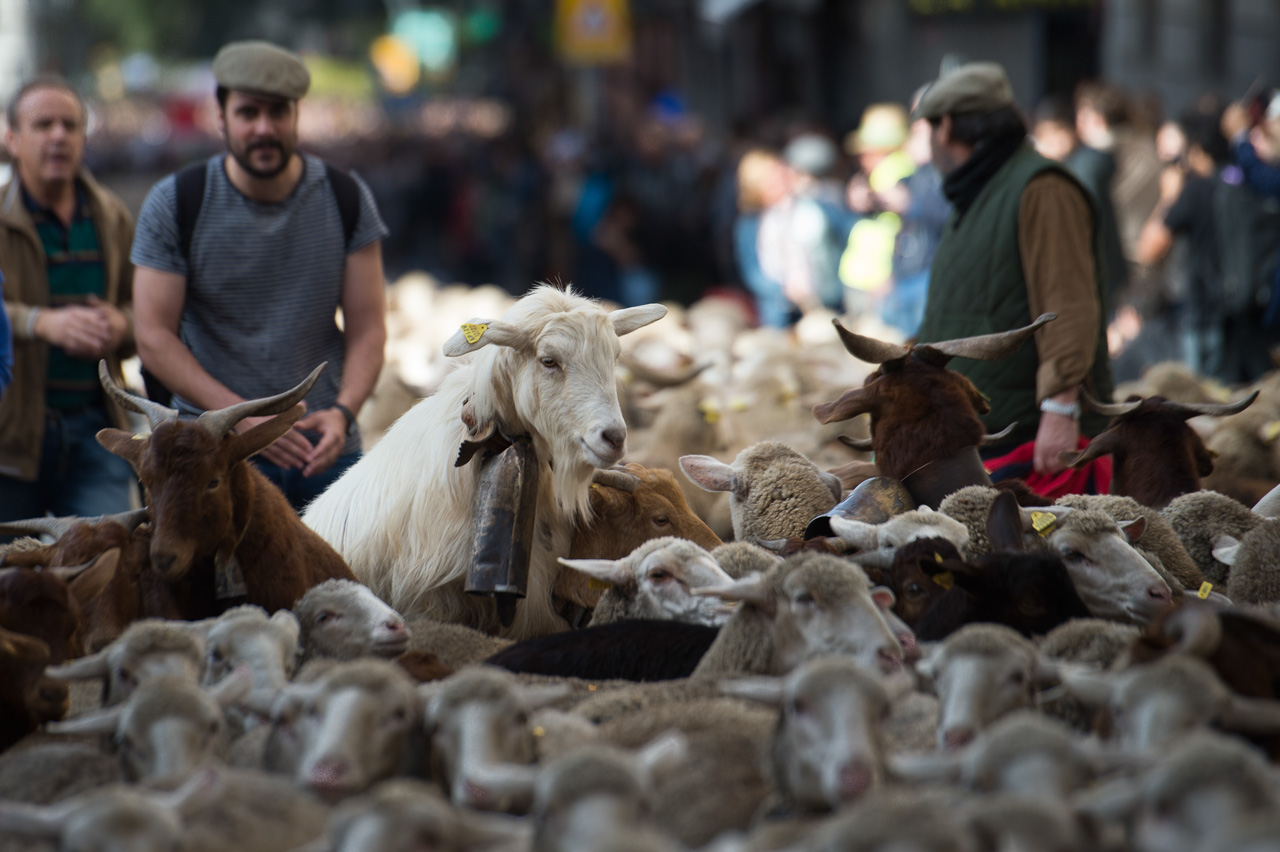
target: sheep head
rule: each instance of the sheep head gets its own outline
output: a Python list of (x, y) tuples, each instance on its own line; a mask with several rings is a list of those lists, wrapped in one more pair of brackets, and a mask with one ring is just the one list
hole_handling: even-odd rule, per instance
[[(150, 417), (151, 435), (135, 435), (120, 429), (102, 429), (96, 436), (101, 445), (130, 462), (145, 489), (152, 519), (151, 567), (167, 582), (183, 579), (196, 560), (211, 556), (223, 563), (230, 560), (252, 517), (255, 488), (252, 471), (244, 461), (285, 434), (304, 413), (300, 404), (326, 364), (322, 364), (297, 386), (273, 397), (247, 401), (219, 410), (206, 412), (193, 421), (179, 421), (177, 410), (165, 408), (119, 388), (110, 377), (104, 361), (100, 363), (100, 378), (106, 391), (119, 405)], [(277, 415), (239, 435), (230, 431), (241, 419), (266, 415)]]

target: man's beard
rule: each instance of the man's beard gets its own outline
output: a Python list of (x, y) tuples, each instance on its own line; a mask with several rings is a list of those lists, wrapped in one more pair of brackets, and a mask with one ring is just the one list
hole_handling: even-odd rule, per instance
[[(242, 169), (255, 178), (263, 180), (268, 180), (277, 176), (287, 168), (293, 155), (293, 148), (287, 148), (283, 142), (275, 140), (264, 140), (250, 144), (243, 152), (237, 150), (234, 146), (228, 145), (229, 152)], [(280, 161), (275, 167), (265, 170), (253, 165), (250, 156), (256, 149), (271, 148), (280, 152)]]

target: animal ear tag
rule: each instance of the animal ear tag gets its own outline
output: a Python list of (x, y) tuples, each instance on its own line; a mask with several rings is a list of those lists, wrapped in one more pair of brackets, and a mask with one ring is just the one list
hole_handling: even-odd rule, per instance
[(1280, 419), (1266, 424), (1263, 430), (1263, 438), (1266, 443), (1274, 442), (1280, 434)]
[(466, 341), (470, 344), (475, 344), (480, 340), (489, 326), (486, 324), (478, 324), (464, 323), (460, 326)]
[(1035, 532), (1043, 537), (1052, 531), (1056, 523), (1056, 517), (1052, 513), (1046, 512), (1035, 512), (1033, 511), (1031, 515), (1032, 521), (1032, 527)]
[(932, 576), (932, 581), (946, 590), (950, 590), (954, 585), (954, 575), (949, 571), (941, 573)]
[(1207, 582), (1203, 582), (1197, 593), (1198, 598), (1206, 601), (1213, 587), (1213, 583)]
[(702, 400), (698, 405), (699, 411), (703, 414), (705, 421), (709, 424), (714, 425), (719, 421), (721, 416), (719, 403), (714, 399), (709, 397)]

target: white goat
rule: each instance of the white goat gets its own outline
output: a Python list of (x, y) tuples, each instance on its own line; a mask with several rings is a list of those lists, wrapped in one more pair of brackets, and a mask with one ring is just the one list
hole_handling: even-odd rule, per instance
[[(568, 554), (572, 521), (587, 514), (592, 473), (622, 458), (627, 433), (617, 396), (613, 372), (621, 350), (617, 338), (662, 317), (667, 309), (655, 304), (606, 313), (595, 301), (542, 285), (519, 301), (500, 319), (473, 319), (470, 339), (460, 330), (443, 347), (447, 357), (474, 353), (446, 378), (437, 393), (417, 404), (391, 428), (381, 442), (311, 504), (303, 520), (343, 555), (357, 577), (400, 613), (494, 629), (498, 626), (493, 602), (466, 596), (463, 591), (476, 525), (472, 510), (481, 465), (454, 466), (461, 443), (493, 426), (507, 436), (530, 435), (540, 466), (535, 542), (530, 560), (527, 592), (506, 635), (520, 640), (566, 628), (553, 609), (551, 595), (560, 567), (554, 559)], [(475, 431), (462, 421), (464, 404)]]

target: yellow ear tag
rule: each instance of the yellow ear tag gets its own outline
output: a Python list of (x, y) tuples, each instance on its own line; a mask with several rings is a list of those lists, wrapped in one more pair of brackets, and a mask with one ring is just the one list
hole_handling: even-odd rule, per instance
[(489, 326), (486, 324), (477, 324), (463, 323), (461, 327), (464, 337), (469, 344), (475, 344), (480, 340)]
[(712, 398), (706, 398), (699, 403), (699, 409), (702, 413), (706, 422), (713, 425), (718, 422), (721, 416), (718, 402)]
[(1280, 434), (1280, 419), (1266, 424), (1263, 431), (1264, 440), (1269, 443), (1275, 441)]
[(541, 726), (536, 726), (531, 731), (532, 735), (536, 737), (541, 737), (545, 736), (545, 728)]
[(1213, 587), (1211, 583), (1206, 581), (1201, 586), (1197, 594), (1198, 594), (1199, 599), (1203, 600), (1207, 599)]
[(940, 554), (935, 552), (933, 555), (936, 562), (940, 564), (944, 561)]
[(731, 399), (729, 406), (732, 411), (745, 411), (748, 407), (747, 401), (744, 397), (736, 396)]
[(611, 583), (607, 581), (598, 579), (594, 577), (588, 577), (588, 587), (593, 590), (607, 591), (613, 587)]
[(950, 590), (954, 584), (954, 575), (950, 572), (943, 572), (943, 573), (932, 575), (933, 582), (945, 589)]
[(145, 440), (147, 436), (142, 434), (134, 434), (131, 439), (137, 441)]
[(1035, 512), (1033, 511), (1031, 515), (1032, 521), (1032, 528), (1042, 537), (1047, 535), (1054, 527), (1056, 523), (1056, 518), (1052, 513), (1044, 512)]

